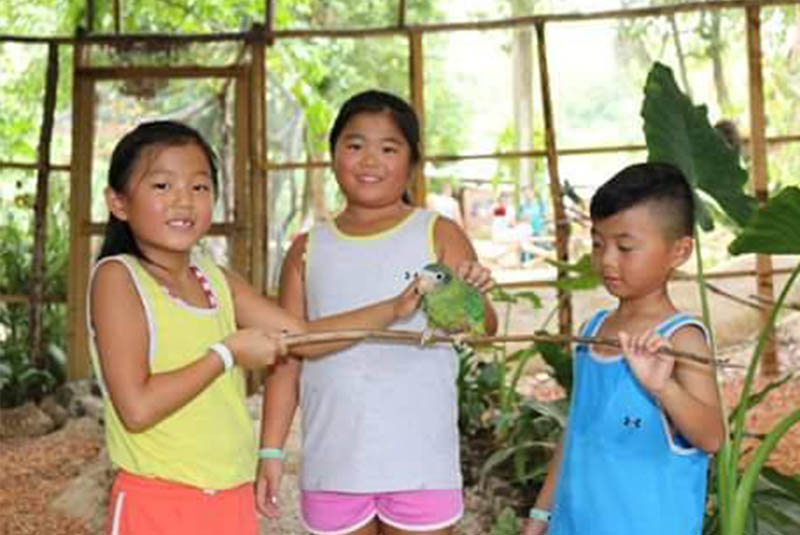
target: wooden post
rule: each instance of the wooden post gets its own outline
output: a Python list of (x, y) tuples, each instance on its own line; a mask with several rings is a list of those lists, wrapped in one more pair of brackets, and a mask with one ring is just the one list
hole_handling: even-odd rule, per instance
[[(551, 198), (555, 223), (556, 251), (559, 262), (569, 263), (569, 224), (564, 208), (558, 168), (558, 157), (556, 149), (556, 139), (549, 80), (544, 21), (538, 21), (535, 25), (536, 32), (541, 86), (542, 106), (545, 130), (545, 141)], [(559, 308), (559, 329), (561, 334), (567, 335), (572, 333), (572, 315), (571, 298), (569, 292), (558, 288), (557, 293)], [(566, 271), (560, 268), (558, 272), (558, 279), (567, 277)]]
[(420, 161), (414, 173), (409, 189), (412, 201), (415, 206), (425, 206), (426, 192), (426, 185), (424, 175), (425, 120), (424, 101), (424, 68), (422, 39), (423, 35), (420, 31), (409, 31), (409, 68), (411, 103), (418, 117), (420, 125), (420, 148), (421, 156)]
[(42, 344), (42, 304), (44, 289), (44, 261), (47, 231), (47, 210), (49, 186), (50, 152), (57, 92), (58, 72), (58, 45), (52, 42), (48, 47), (48, 60), (46, 76), (43, 116), (38, 149), (38, 165), (36, 191), (34, 210), (34, 237), (31, 276), (31, 291), (29, 307), (29, 360), (38, 368), (45, 368)]
[(267, 159), (266, 136), (266, 68), (265, 57), (266, 45), (263, 29), (253, 34), (261, 37), (251, 42), (250, 89), (250, 137), (251, 141), (250, 156), (250, 173), (252, 200), (251, 263), (252, 271), (251, 281), (256, 288), (264, 294), (268, 288), (267, 264), (269, 255), (268, 240), (268, 213), (267, 196), (269, 191), (266, 167)]
[(73, 69), (72, 136), (70, 189), (70, 242), (67, 301), (68, 305), (68, 365), (67, 373), (69, 380), (90, 377), (90, 363), (86, 325), (86, 302), (90, 261), (90, 238), (89, 231), (91, 200), (92, 142), (94, 138), (94, 84), (91, 78), (81, 75), (80, 70), (88, 56), (88, 51), (79, 40), (74, 46)]
[[(768, 201), (764, 103), (760, 27), (760, 7), (756, 5), (747, 5), (746, 11), (749, 81), (750, 134), (751, 178), (755, 197), (762, 206)], [(757, 291), (760, 301), (769, 303), (774, 301), (771, 256), (760, 254), (756, 256), (757, 280)], [(761, 374), (766, 375), (776, 375), (778, 371), (777, 354), (773, 330), (764, 349), (761, 361)], [(761, 312), (762, 326), (769, 320), (772, 307), (765, 307)]]
[(401, 28), (405, 26), (406, 20), (406, 0), (399, 0), (398, 4), (397, 15), (397, 25)]
[(249, 76), (245, 72), (237, 77), (235, 84), (234, 113), (233, 129), (234, 133), (233, 169), (234, 231), (231, 237), (231, 267), (246, 278), (252, 281), (251, 258), (252, 202), (251, 182), (248, 169), (250, 140), (250, 101)]
[[(269, 226), (268, 216), (269, 212), (267, 200), (269, 190), (267, 169), (266, 126), (266, 67), (265, 56), (267, 44), (263, 27), (254, 26), (252, 34), (254, 38), (250, 43), (250, 62), (248, 90), (249, 100), (249, 154), (250, 162), (248, 179), (250, 183), (251, 200), (250, 224), (250, 248), (251, 284), (264, 295), (268, 292)], [(266, 376), (262, 371), (255, 371), (248, 374), (248, 391), (253, 393), (263, 384)], [(270, 16), (267, 23), (272, 24)]]

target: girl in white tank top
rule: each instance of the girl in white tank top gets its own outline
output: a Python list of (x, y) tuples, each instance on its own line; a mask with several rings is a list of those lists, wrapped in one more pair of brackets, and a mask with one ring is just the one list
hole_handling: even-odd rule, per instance
[[(456, 390), (457, 360), (451, 348), (438, 346), (419, 348), (410, 345), (367, 341), (314, 361), (293, 360), (275, 367), (266, 383), (262, 447), (281, 448), (299, 399), (302, 410), (302, 516), (306, 529), (315, 534), (384, 533), (386, 524), (402, 532), (448, 534), (462, 513)], [(407, 202), (406, 190), (420, 157), (418, 121), (412, 109), (403, 100), (381, 91), (367, 91), (353, 97), (342, 106), (330, 135), (333, 170), (347, 204), (334, 220), (318, 225), (293, 243), (282, 266), (280, 304), (299, 317), (311, 319), (336, 314), (394, 294), (408, 284), (408, 276), (430, 262), (442, 262), (484, 292), (493, 284), (488, 270), (479, 264), (469, 240), (457, 224), (426, 210), (415, 209)], [(265, 458), (259, 467), (258, 490), (263, 514), (274, 517), (280, 514), (275, 500), (281, 475), (281, 460)], [(393, 324), (391, 328), (422, 330), (426, 322), (419, 311), (409, 319)], [(485, 300), (487, 333), (496, 331), (496, 315)]]

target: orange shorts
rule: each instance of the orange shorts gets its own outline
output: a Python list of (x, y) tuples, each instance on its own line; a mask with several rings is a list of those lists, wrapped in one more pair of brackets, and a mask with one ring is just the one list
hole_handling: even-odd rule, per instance
[(181, 535), (258, 535), (258, 526), (253, 485), (245, 484), (231, 489), (210, 491), (156, 479), (140, 477), (120, 470), (113, 484), (108, 514), (107, 535), (154, 535), (158, 534)]

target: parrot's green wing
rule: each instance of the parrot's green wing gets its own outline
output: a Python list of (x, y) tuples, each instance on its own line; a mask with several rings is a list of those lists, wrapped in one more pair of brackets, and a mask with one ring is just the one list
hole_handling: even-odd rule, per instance
[(437, 292), (425, 295), (423, 299), (423, 309), (427, 316), (430, 326), (450, 332), (468, 332), (474, 335), (485, 335), (483, 300), (477, 289), (458, 279), (454, 279)]
[(467, 287), (466, 309), (469, 320), (470, 328), (470, 332), (475, 335), (485, 335), (485, 316), (484, 301), (482, 296), (478, 290), (474, 287), (464, 283)]

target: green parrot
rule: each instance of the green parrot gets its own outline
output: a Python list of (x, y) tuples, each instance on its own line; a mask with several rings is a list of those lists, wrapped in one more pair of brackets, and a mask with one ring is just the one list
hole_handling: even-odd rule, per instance
[(439, 263), (433, 263), (425, 266), (420, 273), (420, 281), (419, 288), (422, 295), (422, 308), (427, 317), (429, 330), (439, 329), (448, 333), (458, 333), (479, 336), (485, 335), (485, 315), (483, 298), (478, 289), (454, 275), (448, 267)]

